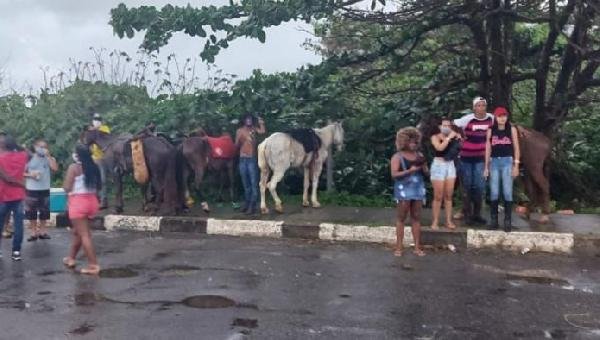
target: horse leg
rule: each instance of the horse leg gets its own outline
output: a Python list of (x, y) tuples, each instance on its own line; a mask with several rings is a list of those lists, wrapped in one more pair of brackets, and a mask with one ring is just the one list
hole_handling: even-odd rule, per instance
[(269, 209), (267, 208), (266, 201), (266, 189), (268, 185), (268, 183), (270, 172), (268, 165), (264, 165), (266, 166), (264, 168), (260, 168), (260, 179), (259, 183), (260, 195), (260, 204), (261, 214), (265, 214), (269, 213)]
[(545, 223), (549, 222), (550, 204), (550, 197), (549, 182), (544, 173), (543, 166), (544, 165), (534, 168), (531, 175), (534, 186), (535, 191), (536, 203), (541, 204), (542, 211), (542, 215), (539, 220), (540, 223)]
[(275, 210), (280, 213), (284, 213), (283, 212), (282, 202), (278, 195), (276, 191), (276, 189), (278, 182), (282, 179), (284, 175), (284, 171), (279, 170), (275, 170), (270, 180), (267, 185), (272, 196), (275, 202)]
[(302, 203), (304, 207), (308, 207), (309, 205), (308, 192), (310, 184), (310, 166), (306, 167), (306, 166), (302, 169), (304, 169), (303, 173), (304, 175), (303, 188), (303, 203)]
[(122, 213), (124, 204), (123, 201), (123, 185), (122, 181), (123, 173), (121, 170), (116, 170), (115, 177), (116, 190), (115, 197), (115, 212), (118, 214)]
[(315, 160), (314, 162), (312, 176), (312, 193), (311, 197), (312, 207), (315, 208), (320, 208), (321, 206), (317, 199), (317, 192), (320, 175), (322, 171), (323, 166), (323, 162), (320, 160)]

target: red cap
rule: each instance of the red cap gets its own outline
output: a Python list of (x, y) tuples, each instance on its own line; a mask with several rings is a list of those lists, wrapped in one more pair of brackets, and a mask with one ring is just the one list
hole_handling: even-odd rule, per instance
[(508, 110), (504, 107), (500, 106), (500, 107), (495, 108), (493, 112), (494, 116), (498, 117), (499, 116), (508, 116), (509, 114)]

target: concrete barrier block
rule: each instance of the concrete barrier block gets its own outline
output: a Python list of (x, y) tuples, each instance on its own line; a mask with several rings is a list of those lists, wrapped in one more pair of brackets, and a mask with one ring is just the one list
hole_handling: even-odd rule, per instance
[(468, 248), (499, 248), (504, 250), (521, 251), (527, 248), (531, 251), (570, 254), (572, 253), (574, 244), (574, 238), (573, 234), (567, 233), (528, 232), (514, 232), (508, 233), (501, 231), (475, 230), (470, 229), (467, 232), (467, 244)]
[(163, 217), (155, 216), (137, 216), (115, 215), (106, 215), (104, 218), (104, 227), (107, 231), (120, 230), (148, 231), (160, 231), (160, 222)]
[(238, 236), (276, 237), (282, 237), (282, 229), (283, 221), (253, 220), (230, 220), (212, 219), (213, 218), (207, 220), (207, 234), (214, 234)]

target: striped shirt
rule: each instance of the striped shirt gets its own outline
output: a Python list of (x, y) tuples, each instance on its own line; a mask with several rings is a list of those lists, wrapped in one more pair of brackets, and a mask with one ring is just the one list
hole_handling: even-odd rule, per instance
[(485, 148), (487, 131), (493, 125), (494, 119), (493, 114), (487, 113), (485, 117), (482, 119), (477, 118), (474, 114), (470, 114), (454, 121), (455, 125), (463, 129), (465, 137), (460, 154), (461, 161), (474, 163), (479, 162), (484, 162), (485, 156)]

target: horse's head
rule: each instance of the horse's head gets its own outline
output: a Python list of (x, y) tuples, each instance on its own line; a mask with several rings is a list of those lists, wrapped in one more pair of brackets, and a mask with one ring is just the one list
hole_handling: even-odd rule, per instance
[(88, 145), (90, 145), (94, 143), (98, 140), (99, 131), (95, 129), (90, 129), (86, 127), (82, 132), (80, 136), (80, 140), (83, 144)]
[(342, 124), (342, 122), (337, 122), (333, 123), (333, 143), (336, 147), (338, 152), (343, 150), (344, 136), (344, 130)]

